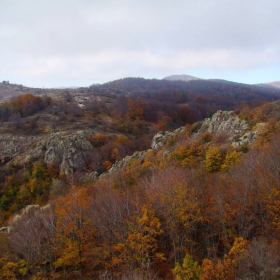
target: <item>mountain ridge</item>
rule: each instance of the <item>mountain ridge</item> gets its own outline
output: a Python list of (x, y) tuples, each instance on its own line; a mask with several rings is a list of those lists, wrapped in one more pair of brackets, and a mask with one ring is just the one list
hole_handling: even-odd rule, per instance
[(184, 81), (199, 80), (203, 80), (200, 78), (189, 75), (183, 74), (179, 74), (181, 75), (171, 75), (163, 78), (162, 80), (177, 81)]

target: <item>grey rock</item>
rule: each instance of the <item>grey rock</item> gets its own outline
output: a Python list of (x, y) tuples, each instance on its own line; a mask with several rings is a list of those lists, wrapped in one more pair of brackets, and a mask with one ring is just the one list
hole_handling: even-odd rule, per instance
[(64, 135), (60, 133), (56, 133), (49, 139), (45, 143), (46, 152), (45, 153), (44, 161), (48, 164), (52, 162), (59, 164), (60, 168), (60, 171), (68, 175), (75, 170), (86, 170), (87, 167), (84, 155), (84, 152), (91, 150), (93, 148), (90, 142), (80, 133), (76, 134)]
[(206, 131), (207, 131), (211, 133), (222, 134), (222, 133), (227, 134), (232, 138), (237, 135), (240, 134), (244, 134), (247, 129), (248, 131), (249, 127), (249, 126), (248, 122), (237, 117), (233, 111), (222, 111), (218, 110), (211, 118), (206, 118), (197, 134), (200, 134)]
[(117, 171), (124, 167), (131, 161), (135, 159), (140, 159), (144, 158), (147, 152), (151, 150), (145, 150), (145, 151), (138, 152), (140, 151), (134, 153), (133, 155), (127, 156), (120, 161), (118, 161), (112, 165), (112, 166), (108, 172), (109, 174)]
[(239, 148), (245, 145), (251, 145), (257, 138), (262, 132), (266, 125), (265, 123), (258, 123), (255, 127), (254, 131), (250, 130), (250, 126), (248, 122), (237, 117), (233, 111), (217, 111), (211, 118), (207, 118), (203, 123), (199, 131), (195, 136), (196, 137), (202, 133), (206, 131), (216, 134), (226, 134), (230, 137), (228, 138), (234, 148), (235, 147)]
[(94, 171), (93, 172), (87, 173), (85, 175), (85, 180), (88, 180), (86, 179), (91, 180), (97, 180), (99, 176), (98, 177), (98, 172)]
[(160, 148), (165, 145), (168, 138), (175, 135), (175, 133), (173, 132), (166, 131), (164, 132), (160, 132), (155, 135), (152, 140), (151, 147), (152, 150), (156, 150)]
[(40, 206), (36, 204), (32, 205), (28, 205), (20, 211), (20, 214), (18, 214), (14, 215), (13, 219), (11, 223), (12, 224), (22, 218), (23, 215), (27, 215), (32, 212), (36, 212), (40, 210)]
[(4, 227), (0, 228), (0, 233), (10, 233), (13, 229), (15, 224), (19, 221), (24, 217), (26, 219), (25, 222), (25, 223), (29, 223), (30, 216), (37, 215), (44, 212), (51, 211), (51, 205), (49, 204), (46, 205), (41, 207), (39, 205), (35, 204), (33, 205), (27, 205), (25, 208), (21, 209), (20, 213), (19, 214), (15, 214), (13, 218), (9, 223), (9, 226)]
[(163, 158), (167, 158), (171, 153), (171, 150), (166, 150), (163, 154)]
[(32, 205), (28, 205), (21, 211), (22, 215), (26, 215), (31, 211), (36, 211), (40, 210), (40, 206), (36, 204)]
[(174, 132), (174, 134), (179, 134), (184, 132), (185, 128), (184, 125), (183, 127), (177, 128)]
[(1, 227), (0, 230), (0, 234), (3, 233), (10, 233), (11, 229), (11, 227), (9, 226), (5, 226), (7, 227)]
[[(135, 159), (144, 159), (145, 156), (147, 152), (158, 149), (165, 145), (168, 138), (173, 136), (184, 131), (184, 127), (176, 129), (174, 132), (164, 131), (166, 132), (160, 132), (155, 135), (152, 140), (151, 147), (151, 149), (139, 152), (139, 151), (130, 156), (127, 156), (120, 161), (117, 161), (106, 174), (111, 173), (115, 172), (124, 167), (132, 160)], [(101, 174), (104, 175), (106, 175), (105, 174)]]
[[(43, 154), (41, 150), (36, 148), (36, 143), (40, 141), (41, 141), (42, 137), (34, 136), (23, 136), (8, 134), (1, 134), (0, 137), (0, 164), (5, 164), (10, 161), (14, 159), (15, 163), (20, 163), (25, 162), (29, 160), (33, 157), (39, 156)], [(29, 147), (31, 147), (27, 152), (27, 147), (31, 146)], [(25, 159), (26, 156), (26, 161)]]
[(250, 131), (245, 133), (246, 134), (241, 135), (238, 140), (233, 142), (232, 145), (234, 147), (241, 147), (244, 145), (249, 145), (253, 143), (258, 137), (262, 132), (265, 127), (265, 123), (258, 123), (256, 126), (254, 131)]
[(85, 153), (93, 148), (89, 140), (84, 137), (87, 135), (93, 135), (92, 131), (81, 130), (74, 133), (62, 132), (47, 134), (40, 136), (14, 136), (10, 134), (4, 134), (0, 135), (0, 165), (6, 164), (7, 162), (11, 161), (15, 164), (19, 164), (24, 165), (29, 162), (34, 162), (40, 158), (44, 158), (44, 161), (48, 164), (53, 162), (58, 164), (60, 168), (60, 171), (68, 175), (74, 171), (79, 170), (83, 171), (87, 169), (85, 157)]

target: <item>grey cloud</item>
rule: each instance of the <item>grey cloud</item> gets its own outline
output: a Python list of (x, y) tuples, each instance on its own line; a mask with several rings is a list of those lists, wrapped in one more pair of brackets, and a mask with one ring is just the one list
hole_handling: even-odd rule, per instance
[[(93, 75), (104, 68), (104, 75), (110, 71), (113, 76), (119, 74), (125, 74), (132, 70), (140, 75), (148, 72), (156, 76), (164, 72), (169, 67), (170, 71), (199, 67), (228, 68), (254, 67), (259, 58), (259, 63), (268, 64), (279, 60), (280, 33), (278, 32), (280, 25), (280, 19), (278, 15), (280, 8), (280, 0), (246, 0), (242, 1), (224, 0), (144, 0), (140, 1), (132, 0), (110, 1), (62, 0), (58, 1), (52, 0), (31, 1), (2, 0), (0, 14), (0, 59), (2, 63), (1, 75), (13, 74), (21, 71), (22, 65), (42, 68), (41, 74), (36, 76), (33, 70), (25, 71), (34, 78), (47, 77), (51, 78), (59, 73), (63, 78), (63, 71), (68, 70), (68, 76), (75, 77)], [(75, 69), (79, 68), (79, 75)]]

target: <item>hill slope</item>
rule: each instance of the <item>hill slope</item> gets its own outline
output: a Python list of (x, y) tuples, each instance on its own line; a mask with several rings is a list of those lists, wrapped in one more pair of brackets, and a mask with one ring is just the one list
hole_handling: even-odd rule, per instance
[[(187, 278), (190, 272), (198, 279), (252, 279), (264, 277), (268, 279), (279, 279), (279, 254), (274, 250), (279, 250), (280, 152), (280, 126), (274, 118), (265, 123), (258, 123), (267, 108), (262, 106), (245, 115), (236, 116), (233, 112), (219, 111), (201, 123), (185, 126), (173, 132), (161, 132), (154, 136), (151, 148), (116, 162), (112, 169), (98, 179), (87, 179), (79, 185), (73, 185), (74, 178), (68, 182), (62, 177), (53, 177), (52, 194), (49, 204), (42, 207), (36, 204), (27, 206), (17, 215), (10, 219), (8, 227), (1, 228), (0, 239), (0, 251), (6, 254), (1, 260), (0, 275), (5, 280), (6, 275), (25, 280), (44, 275), (44, 279), (69, 279), (71, 274), (84, 279), (103, 279), (104, 274), (107, 279), (173, 279), (177, 276)], [(20, 174), (19, 167), (11, 166), (14, 171), (5, 184), (5, 191), (0, 199), (1, 207), (7, 206), (8, 200), (18, 190), (15, 197), (21, 200), (29, 191), (34, 195), (47, 187), (46, 178), (51, 174), (56, 175), (54, 166), (44, 167), (41, 161), (33, 164), (31, 172), (27, 172), (28, 167)], [(272, 118), (280, 113), (278, 102), (269, 104)], [(259, 267), (259, 255), (266, 256)], [(61, 135), (71, 141), (72, 137)]]

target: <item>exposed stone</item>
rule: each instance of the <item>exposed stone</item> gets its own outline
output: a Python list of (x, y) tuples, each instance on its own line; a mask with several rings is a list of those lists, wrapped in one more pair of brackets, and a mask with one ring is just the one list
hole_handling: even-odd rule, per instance
[(174, 132), (174, 134), (179, 134), (184, 132), (185, 131), (185, 127), (183, 126), (184, 127), (177, 128)]
[(218, 111), (210, 118), (205, 119), (199, 131), (195, 136), (196, 137), (202, 133), (208, 131), (215, 134), (226, 134), (233, 147), (241, 147), (244, 145), (251, 145), (257, 138), (262, 132), (267, 125), (264, 123), (259, 123), (255, 126), (253, 131), (250, 131), (250, 126), (248, 122), (237, 117), (233, 111)]
[(0, 233), (10, 233), (11, 229), (11, 227), (9, 226), (5, 226), (7, 227), (1, 227), (0, 229)]
[(101, 176), (106, 174), (115, 172), (127, 165), (131, 160), (136, 159), (144, 159), (145, 156), (147, 152), (158, 149), (165, 145), (168, 138), (173, 136), (176, 134), (181, 133), (184, 131), (184, 127), (182, 127), (177, 129), (173, 132), (167, 131), (158, 133), (153, 137), (151, 145), (151, 149), (139, 152), (135, 152), (132, 156), (127, 156), (120, 161), (117, 161), (111, 168), (107, 173), (101, 175)]
[(12, 224), (18, 220), (24, 215), (27, 215), (32, 212), (35, 212), (41, 209), (39, 205), (35, 204), (33, 205), (28, 205), (20, 211), (20, 214), (18, 214), (14, 215), (14, 216), (11, 223)]
[(86, 181), (87, 179), (90, 180), (94, 180), (98, 179), (98, 172), (94, 171), (93, 172), (87, 173), (86, 172), (85, 177)]
[(165, 145), (168, 138), (175, 135), (175, 132), (172, 132), (166, 131), (164, 132), (160, 132), (155, 135), (152, 140), (151, 147), (152, 150), (155, 150), (160, 148)]
[(15, 214), (12, 220), (11, 224), (12, 224), (21, 218), (21, 215), (19, 214)]
[(94, 149), (89, 140), (84, 137), (87, 135), (92, 135), (92, 131), (81, 130), (73, 133), (65, 132), (61, 132), (39, 136), (15, 136), (11, 134), (0, 134), (0, 166), (11, 161), (15, 164), (20, 164), (24, 166), (27, 163), (36, 161), (40, 158), (44, 158), (44, 161), (48, 164), (52, 162), (59, 164), (60, 171), (68, 175), (74, 171), (79, 170), (83, 171), (87, 169), (85, 157), (85, 152)]
[(117, 171), (125, 166), (132, 160), (136, 159), (140, 159), (144, 158), (147, 152), (151, 150), (144, 150), (146, 151), (136, 152), (132, 155), (131, 156), (127, 156), (120, 161), (118, 161), (112, 165), (112, 166), (108, 172), (108, 173), (112, 173)]
[(60, 167), (60, 171), (68, 175), (75, 170), (86, 170), (87, 167), (84, 155), (84, 152), (94, 149), (91, 144), (81, 133), (77, 134), (64, 135), (60, 133), (55, 133), (50, 139), (45, 142), (45, 146), (46, 150), (44, 159), (46, 163), (52, 163), (50, 162), (58, 163)]
[(244, 145), (249, 145), (253, 143), (262, 132), (265, 127), (265, 123), (259, 123), (255, 126), (255, 130), (253, 131), (246, 132), (246, 133), (242, 135), (232, 143), (232, 146), (237, 147), (241, 147)]
[(244, 132), (249, 129), (249, 125), (248, 122), (237, 117), (233, 111), (221, 111), (219, 110), (210, 118), (205, 119), (198, 133), (199, 134), (203, 133), (203, 132), (207, 131), (211, 133), (222, 134), (227, 134), (231, 137), (229, 138), (232, 139), (237, 135), (246, 133)]
[(49, 211), (51, 207), (50, 204), (40, 207), (39, 205), (35, 204), (33, 205), (27, 205), (25, 208), (21, 209), (20, 213), (19, 214), (15, 214), (13, 218), (9, 223), (9, 226), (4, 227), (0, 228), (0, 234), (3, 233), (9, 233), (12, 231), (14, 226), (18, 221), (24, 217), (27, 219), (25, 222), (28, 223), (28, 221), (33, 215), (37, 215), (43, 212)]
[(163, 154), (163, 158), (167, 158), (171, 153), (171, 150), (166, 150)]
[(52, 205), (48, 204), (39, 208), (41, 209), (39, 210), (44, 211), (49, 210), (51, 206)]
[[(40, 141), (43, 137), (33, 136), (23, 136), (8, 134), (1, 134), (0, 137), (0, 165), (5, 164), (14, 159), (16, 164), (17, 162), (21, 163), (26, 160), (22, 159), (28, 156), (27, 160), (39, 153), (39, 156), (42, 155), (42, 151), (37, 149), (36, 148), (36, 143)], [(28, 146), (31, 146), (31, 149), (29, 149), (27, 154), (25, 154), (25, 151)], [(25, 155), (23, 156), (24, 153)]]
[(32, 205), (28, 205), (21, 211), (22, 215), (26, 215), (30, 212), (32, 211), (36, 211), (40, 209), (40, 206), (36, 204)]

